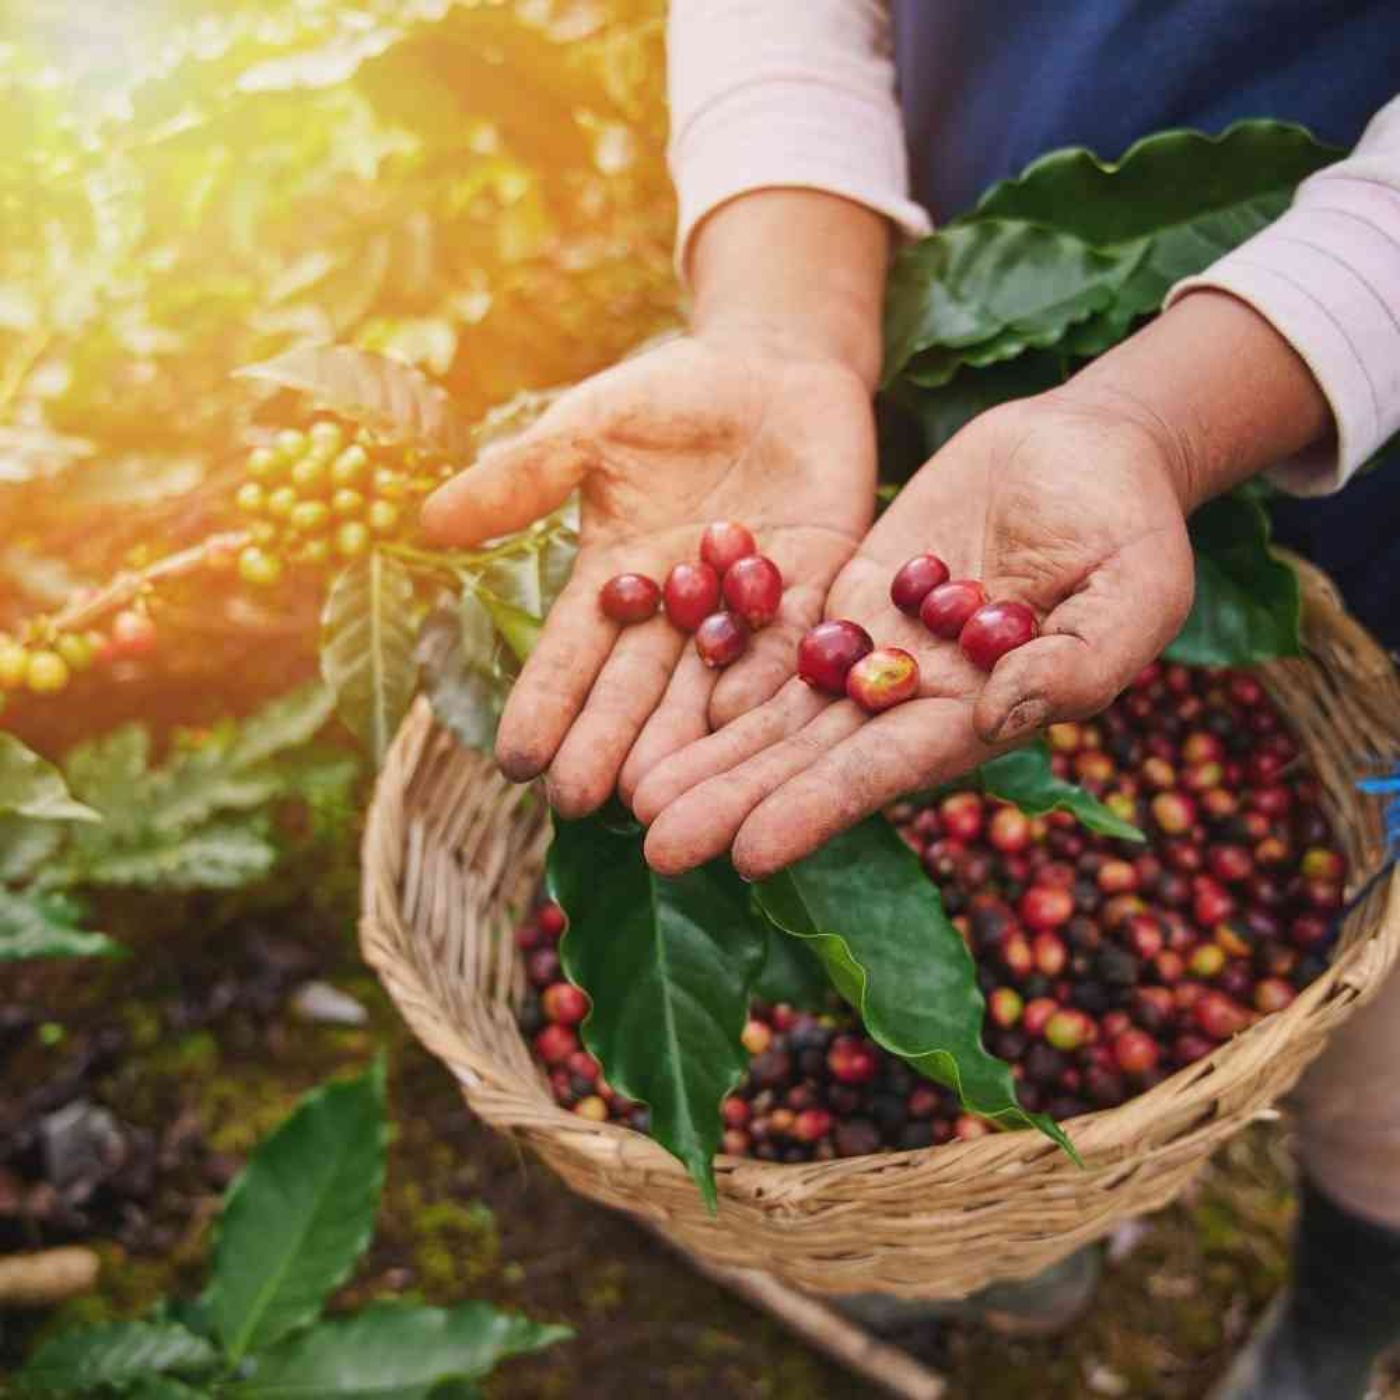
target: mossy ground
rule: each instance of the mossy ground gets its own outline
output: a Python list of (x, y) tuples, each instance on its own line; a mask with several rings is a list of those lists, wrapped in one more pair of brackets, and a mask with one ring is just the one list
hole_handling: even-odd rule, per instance
[[(375, 1246), (335, 1305), (348, 1308), (388, 1293), (442, 1303), (477, 1296), (575, 1326), (578, 1339), (538, 1358), (513, 1363), (490, 1383), (494, 1398), (700, 1396), (847, 1400), (870, 1390), (800, 1344), (777, 1324), (696, 1275), (640, 1226), (582, 1200), (466, 1113), (449, 1074), (416, 1045), (353, 951), (353, 880), (328, 870), (320, 897), (310, 909), (287, 889), (190, 906), (123, 900), (104, 922), (138, 954), (120, 963), (57, 966), (24, 973), (24, 993), (62, 1034), (37, 1035), (3, 1067), (0, 1096), (57, 1069), (67, 1049), (96, 1027), (119, 1023), (128, 1038), (119, 1059), (85, 1089), (127, 1124), (156, 1130), (178, 1119), (200, 1144), (200, 1160), (227, 1173), (309, 1086), (363, 1064), (380, 1044), (389, 1047), (395, 1139)], [(1171, 1398), (1199, 1397), (1284, 1276), (1292, 1203), (1283, 1130), (1264, 1124), (1229, 1144), (1180, 1203), (1141, 1224), (1129, 1249), (1110, 1262), (1095, 1307), (1062, 1338), (1013, 1342), (967, 1325), (947, 1326), (929, 1341), (928, 1355), (950, 1380), (949, 1400), (1061, 1400), (1092, 1395)], [(11, 1365), (41, 1329), (140, 1312), (168, 1290), (194, 1292), (201, 1281), (219, 1189), (184, 1163), (159, 1176), (147, 1234), (131, 1246), (98, 1240), (104, 1264), (100, 1291), (43, 1319), (11, 1320), (0, 1356)], [(301, 1022), (279, 1004), (249, 1010), (235, 991), (247, 968), (239, 942), (269, 937), (298, 952), (306, 975), (326, 976), (369, 1007), (370, 1026), (351, 1030)], [(228, 1008), (185, 1030), (174, 1029), (219, 986)]]

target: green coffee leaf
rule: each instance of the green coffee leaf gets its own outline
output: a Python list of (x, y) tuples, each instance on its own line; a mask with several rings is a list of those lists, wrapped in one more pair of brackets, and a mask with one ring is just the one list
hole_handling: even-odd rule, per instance
[(1026, 1113), (1017, 1102), (1010, 1067), (985, 1051), (980, 1038), (985, 1006), (970, 953), (944, 912), (941, 898), (910, 851), (884, 819), (875, 816), (844, 833), (801, 862), (754, 886), (760, 910), (781, 930), (807, 941), (822, 961), (836, 989), (857, 1010), (870, 1037), (925, 1076), (953, 1089), (968, 1110), (1011, 1126), (1032, 1125), (1073, 1155), (1068, 1138), (1050, 1118)]
[(1301, 596), (1296, 572), (1269, 548), (1269, 516), (1258, 499), (1238, 492), (1207, 503), (1192, 516), (1189, 525), (1195, 557), (1195, 599), (1186, 624), (1164, 653), (1171, 660), (1191, 665), (1248, 666), (1272, 658), (1300, 655)]
[(1015, 219), (987, 219), (947, 227), (903, 251), (895, 260), (886, 290), (884, 379), (888, 383), (918, 357), (910, 372), (928, 388), (949, 381), (962, 362), (986, 364), (1015, 357), (1028, 348), (1053, 346), (1073, 323), (1112, 306), (1146, 250), (1146, 243), (1126, 242), (1107, 253), (1056, 230)]
[(101, 933), (84, 931), (77, 926), (78, 911), (67, 899), (32, 894), (20, 894), (0, 887), (0, 963), (39, 958), (94, 956), (120, 956), (124, 949)]
[(9, 814), (34, 820), (95, 822), (100, 820), (99, 814), (73, 798), (59, 770), (31, 750), (12, 734), (0, 732), (0, 815)]
[(421, 629), (415, 652), (435, 718), (469, 748), (490, 750), (507, 695), (519, 668), (514, 654), (497, 632), (490, 613), (476, 593), (467, 589), (460, 598), (434, 608)]
[(636, 824), (616, 828), (597, 816), (574, 822), (557, 820), (547, 868), (550, 891), (570, 917), (561, 950), (565, 973), (591, 995), (593, 1010), (582, 1028), (584, 1043), (599, 1060), (610, 1083), (624, 1095), (650, 1105), (653, 1136), (685, 1164), (712, 1209), (717, 1205), (712, 1163), (721, 1136), (720, 1103), (742, 1077), (748, 1061), (739, 1039), (747, 1015), (749, 994), (765, 960), (765, 930), (752, 912), (747, 889), (727, 861), (714, 863), (675, 879), (661, 878), (646, 865)]
[(19, 1381), (27, 1390), (55, 1394), (90, 1394), (104, 1386), (123, 1386), (165, 1372), (197, 1373), (212, 1367), (218, 1357), (210, 1343), (173, 1322), (117, 1322), (61, 1332), (42, 1345), (19, 1373)]
[(809, 945), (791, 937), (765, 920), (767, 938), (765, 962), (754, 988), (755, 996), (771, 1003), (787, 1003), (806, 1010), (816, 1010), (825, 1008), (832, 987), (824, 967)]
[(1087, 830), (1126, 841), (1143, 842), (1146, 836), (1134, 825), (1123, 819), (1085, 789), (1056, 776), (1052, 770), (1049, 748), (1042, 739), (1026, 747), (1004, 754), (981, 765), (973, 775), (986, 793), (1012, 803), (1029, 815), (1039, 815), (1056, 809), (1071, 812)]
[(267, 1348), (314, 1319), (331, 1291), (344, 1280), (369, 1242), (383, 1180), (387, 1136), (384, 1065), (381, 1059), (362, 1077), (325, 1086), (306, 1096), (292, 1115), (260, 1146), (228, 1192), (219, 1226), (212, 1278), (203, 1302), (225, 1353), (235, 1363), (249, 1352)]
[(397, 1303), (378, 1303), (352, 1317), (326, 1322), (286, 1341), (259, 1357), (252, 1378), (229, 1388), (233, 1400), (305, 1400), (314, 1396), (333, 1396), (351, 1400), (428, 1400), (445, 1381), (483, 1378), (508, 1357), (543, 1349), (573, 1335), (568, 1328), (541, 1324), (497, 1310), (485, 1302), (467, 1302), (448, 1309)]
[(456, 416), (447, 393), (419, 371), (402, 361), (349, 346), (304, 346), (235, 372), (242, 377), (305, 393), (317, 403), (406, 446), (434, 449), (464, 459), (470, 450), (471, 435)]
[(323, 678), (335, 693), (339, 715), (374, 757), (376, 765), (380, 764), (411, 701), (418, 678), (414, 661), (413, 580), (407, 566), (391, 555), (377, 549), (342, 573), (331, 586), (322, 614), (321, 669)]
[(1147, 243), (1116, 301), (1116, 313), (1156, 312), (1166, 292), (1179, 279), (1197, 273), (1279, 216), (1286, 209), (1299, 182), (1343, 154), (1318, 142), (1301, 126), (1266, 120), (1239, 121), (1218, 137), (1183, 129), (1156, 134), (1139, 141), (1117, 162), (1104, 161), (1081, 147), (1052, 152), (1030, 165), (1022, 175), (992, 187), (968, 217), (969, 222), (1018, 220), (1044, 225), (1109, 255)]

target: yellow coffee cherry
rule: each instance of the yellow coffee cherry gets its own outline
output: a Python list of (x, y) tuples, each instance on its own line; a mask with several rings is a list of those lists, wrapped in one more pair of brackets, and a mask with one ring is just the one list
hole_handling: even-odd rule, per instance
[(326, 504), (320, 501), (300, 501), (289, 514), (288, 523), (293, 530), (303, 534), (312, 534), (323, 528), (329, 520), (330, 512)]
[(89, 669), (93, 662), (95, 654), (95, 649), (89, 637), (83, 634), (65, 633), (58, 638), (54, 648), (73, 672), (80, 673)]
[(0, 690), (16, 690), (22, 688), (26, 682), (30, 656), (26, 647), (11, 638), (0, 638)]
[(295, 429), (285, 429), (277, 433), (275, 440), (276, 449), (283, 461), (291, 461), (303, 455), (307, 447), (306, 435)]
[(399, 509), (389, 501), (377, 500), (371, 504), (367, 513), (367, 521), (371, 529), (377, 534), (389, 534), (398, 526), (400, 518)]
[(246, 467), (247, 475), (255, 481), (268, 481), (279, 473), (283, 464), (282, 459), (276, 451), (268, 448), (258, 448), (250, 454)]
[(269, 514), (277, 518), (284, 518), (288, 517), (298, 501), (297, 492), (290, 486), (276, 488), (267, 498), (266, 509)]
[(336, 550), (343, 558), (354, 558), (363, 555), (370, 545), (370, 532), (364, 523), (352, 521), (341, 525), (336, 533)]
[(330, 541), (324, 537), (317, 537), (305, 541), (299, 548), (296, 557), (299, 562), (312, 565), (322, 565), (329, 561), (331, 552)]
[(310, 443), (315, 450), (328, 456), (334, 456), (344, 445), (344, 433), (339, 424), (331, 420), (320, 420), (313, 424), (309, 432)]
[(335, 486), (355, 486), (364, 480), (369, 464), (369, 456), (362, 445), (352, 444), (339, 454), (332, 463), (330, 469), (331, 480)]
[(236, 494), (235, 502), (239, 510), (249, 514), (256, 514), (263, 510), (267, 501), (267, 494), (262, 485), (254, 481), (243, 483)]
[(282, 575), (283, 569), (282, 561), (275, 555), (255, 546), (248, 546), (240, 554), (238, 564), (240, 577), (247, 583), (256, 587), (268, 587), (278, 582)]
[(254, 544), (265, 547), (275, 542), (279, 535), (278, 527), (267, 521), (257, 521), (249, 529), (247, 533)]
[(51, 694), (62, 690), (68, 685), (71, 675), (69, 664), (54, 650), (39, 650), (30, 655), (26, 679), (29, 690), (38, 694)]
[(326, 479), (326, 465), (325, 461), (313, 455), (308, 455), (295, 462), (290, 471), (290, 480), (301, 495), (315, 494), (324, 486)]
[(397, 500), (403, 497), (407, 489), (407, 478), (401, 473), (389, 468), (378, 468), (373, 474), (373, 490), (376, 495), (387, 500)]
[(410, 492), (417, 496), (427, 496), (437, 489), (438, 483), (437, 478), (419, 475), (412, 478), (409, 483)]
[(364, 508), (365, 500), (361, 492), (348, 488), (339, 488), (333, 495), (331, 501), (331, 509), (337, 516), (346, 517), (358, 516)]

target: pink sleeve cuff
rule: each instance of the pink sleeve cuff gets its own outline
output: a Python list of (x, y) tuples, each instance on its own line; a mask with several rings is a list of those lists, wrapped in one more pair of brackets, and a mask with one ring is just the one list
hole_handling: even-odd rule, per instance
[(1307, 363), (1333, 410), (1336, 440), (1279, 465), (1270, 474), (1275, 484), (1295, 495), (1321, 495), (1337, 489), (1400, 428), (1400, 149), (1393, 140), (1398, 123), (1388, 116), (1400, 109), (1394, 102), (1373, 125), (1355, 156), (1305, 181), (1291, 211), (1198, 276), (1173, 287), (1167, 305), (1199, 288), (1223, 290), (1240, 298), (1269, 320)]
[(908, 197), (907, 162), (883, 6), (868, 0), (805, 0), (801, 7), (777, 6), (757, 0), (672, 0), (668, 30), (670, 99), (672, 122), (669, 159), (679, 198), (678, 259), (683, 266), (688, 243), (701, 219), (730, 199), (763, 188), (809, 188), (843, 196), (886, 215), (908, 236), (922, 236), (932, 227), (925, 211)]

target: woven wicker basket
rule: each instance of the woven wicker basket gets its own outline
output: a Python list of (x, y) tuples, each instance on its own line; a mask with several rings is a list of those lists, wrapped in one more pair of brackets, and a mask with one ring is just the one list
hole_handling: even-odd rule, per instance
[[(1268, 1017), (1220, 1049), (1118, 1109), (1080, 1117), (1070, 1129), (1087, 1165), (1080, 1170), (1036, 1133), (1016, 1132), (916, 1151), (795, 1166), (721, 1157), (717, 1163), (720, 1211), (711, 1218), (681, 1166), (651, 1139), (620, 1126), (590, 1122), (557, 1107), (516, 1025), (511, 1006), (524, 985), (510, 930), (538, 886), (548, 839), (548, 816), (536, 793), (505, 783), (487, 758), (456, 745), (419, 702), (391, 749), (371, 812), (364, 847), (363, 951), (422, 1042), (454, 1071), (474, 1112), (529, 1145), (579, 1192), (650, 1220), (680, 1244), (715, 1263), (763, 1269), (794, 1286), (821, 1292), (881, 1291), (920, 1297), (958, 1297), (995, 1279), (1028, 1276), (1134, 1215), (1162, 1206), (1177, 1194), (1216, 1147), (1289, 1089), (1337, 1026), (1375, 990), (1400, 953), (1400, 881), (1381, 881), (1349, 919), (1334, 965), (1284, 1012)], [(1265, 680), (1297, 729), (1325, 786), (1327, 804), (1359, 878), (1379, 867), (1384, 848), (1378, 813), (1353, 787), (1355, 775), (1400, 752), (1400, 686), (1385, 654), (1343, 610), (1329, 583), (1302, 564), (1307, 657), (1268, 666)]]

